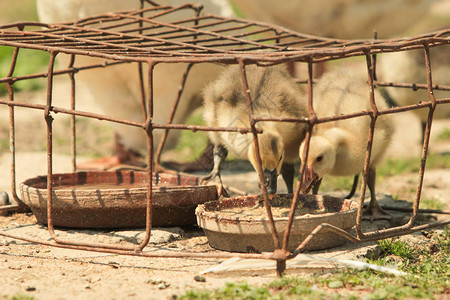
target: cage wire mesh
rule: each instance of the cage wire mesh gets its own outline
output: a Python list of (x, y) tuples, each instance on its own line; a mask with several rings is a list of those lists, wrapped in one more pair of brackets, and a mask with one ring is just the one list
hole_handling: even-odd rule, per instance
[[(319, 230), (331, 230), (354, 242), (382, 239), (450, 223), (447, 220), (415, 226), (415, 221), (418, 213), (434, 111), (441, 105), (450, 103), (450, 98), (436, 99), (433, 92), (437, 90), (450, 90), (450, 86), (433, 85), (430, 48), (450, 44), (450, 28), (408, 38), (384, 40), (341, 40), (302, 34), (280, 27), (259, 22), (224, 17), (208, 14), (200, 14), (201, 6), (189, 4), (178, 6), (153, 6), (136, 10), (117, 12), (90, 17), (70, 23), (50, 24), (35, 22), (20, 22), (0, 26), (0, 46), (14, 48), (9, 72), (0, 79), (8, 92), (8, 99), (0, 99), (0, 104), (9, 108), (11, 167), (11, 192), (18, 205), (3, 206), (1, 210), (26, 210), (16, 193), (15, 140), (15, 127), (14, 112), (16, 108), (43, 111), (47, 134), (47, 192), (48, 229), (54, 242), (35, 240), (24, 237), (12, 236), (2, 231), (0, 235), (53, 246), (148, 257), (225, 257), (263, 258), (276, 260), (278, 274), (283, 272), (286, 260), (294, 257), (303, 250)], [(307, 124), (308, 128), (305, 140), (308, 146), (314, 126), (322, 123), (362, 116), (370, 117), (370, 128), (356, 224), (356, 237), (329, 224), (321, 224), (291, 254), (286, 249), (293, 220), (292, 208), (297, 205), (302, 175), (298, 180), (292, 203), (288, 224), (282, 240), (277, 234), (271, 214), (267, 191), (260, 174), (261, 190), (269, 217), (273, 240), (277, 249), (270, 254), (246, 253), (200, 253), (156, 251), (152, 252), (142, 252), (150, 240), (151, 230), (152, 188), (153, 172), (159, 168), (160, 155), (165, 141), (165, 135), (157, 149), (153, 144), (153, 130), (178, 130), (236, 132), (253, 135), (254, 145), (258, 147), (258, 122), (295, 122)], [(146, 235), (140, 244), (123, 246), (64, 240), (55, 235), (52, 217), (53, 161), (52, 124), (55, 113), (69, 115), (71, 119), (72, 166), (76, 172), (76, 129), (75, 116), (107, 121), (135, 127), (146, 133), (148, 153), (146, 171), (148, 176), (147, 195)], [(363, 232), (361, 222), (369, 164), (372, 148), (374, 127), (379, 116), (414, 110), (422, 108), (429, 109), (423, 144), (417, 189), (410, 220), (405, 225), (372, 232)], [(199, 63), (238, 64), (249, 110), (250, 125), (244, 128), (178, 124), (172, 124), (174, 114), (192, 65)], [(108, 68), (114, 65), (133, 62), (139, 63), (140, 90), (142, 99), (141, 108), (144, 121), (140, 122), (76, 109), (75, 83), (79, 73), (96, 68)], [(252, 114), (246, 71), (246, 65), (271, 66), (290, 62), (305, 63), (308, 73), (306, 83), (310, 118), (257, 117)], [(365, 57), (367, 65), (368, 98), (373, 109), (355, 113), (324, 118), (317, 118), (312, 106), (313, 66), (317, 63), (356, 56)], [(427, 84), (384, 82), (376, 79), (376, 54), (422, 49), (425, 60), (423, 71), (427, 76)], [(188, 63), (173, 110), (167, 123), (154, 123), (153, 118), (153, 71), (158, 64)], [(416, 104), (379, 110), (374, 101), (374, 90), (376, 86), (386, 86), (397, 88), (424, 89), (428, 91), (429, 99)], [(47, 72), (15, 76), (15, 67), (20, 49), (30, 49), (50, 53)], [(15, 101), (13, 86), (16, 82), (29, 80), (35, 78), (46, 80), (47, 92), (45, 103), (37, 104)], [(56, 76), (69, 76), (71, 84), (71, 102), (68, 108), (53, 105), (52, 91)], [(78, 57), (93, 57), (102, 59), (101, 63), (82, 66), (75, 66)], [(56, 58), (60, 53), (69, 55), (68, 65), (58, 70), (54, 68)], [(257, 172), (262, 174), (260, 154), (257, 150)], [(148, 73), (148, 81), (143, 80), (144, 65)], [(169, 22), (163, 17), (175, 15)], [(300, 176), (304, 171), (304, 163), (300, 168)]]

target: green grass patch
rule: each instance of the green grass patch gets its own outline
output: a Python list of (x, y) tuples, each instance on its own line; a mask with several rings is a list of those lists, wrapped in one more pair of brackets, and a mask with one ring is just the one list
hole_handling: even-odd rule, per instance
[(420, 202), (420, 208), (427, 209), (445, 210), (445, 204), (438, 199), (432, 198), (422, 198)]
[[(49, 59), (49, 53), (42, 51), (27, 49), (20, 49), (16, 65), (13, 76), (20, 76), (38, 73), (46, 71)], [(11, 60), (13, 55), (14, 49), (13, 47), (2, 47), (0, 49), (0, 77), (5, 77), (9, 72), (11, 65)], [(28, 79), (15, 82), (12, 87), (14, 91), (36, 90), (42, 88), (47, 80), (43, 79)], [(0, 95), (5, 95), (7, 92), (6, 88), (4, 84), (0, 84)]]
[(0, 152), (3, 152), (9, 149), (9, 139), (1, 139), (0, 142), (0, 150), (1, 150)]
[(265, 287), (258, 287), (250, 285), (244, 282), (239, 283), (226, 283), (224, 288), (215, 290), (211, 292), (207, 290), (192, 290), (181, 296), (179, 299), (252, 299), (256, 300), (273, 299), (269, 290)]
[(406, 259), (410, 259), (413, 255), (414, 251), (407, 243), (397, 240), (391, 239), (386, 239), (378, 242), (380, 246), (383, 253), (383, 255), (394, 255), (406, 260)]
[(437, 136), (437, 140), (443, 141), (448, 140), (450, 140), (450, 129), (448, 128), (444, 128), (442, 132)]
[(11, 300), (32, 300), (36, 299), (35, 297), (21, 294), (16, 294), (10, 297)]
[[(184, 157), (183, 160), (188, 161), (192, 161), (199, 157), (208, 144), (208, 137), (206, 133), (201, 131), (193, 132), (189, 130), (181, 130), (180, 137), (176, 149), (176, 151), (182, 152)], [(205, 125), (202, 115), (201, 111), (196, 111), (190, 116), (186, 122), (186, 124), (193, 125)]]

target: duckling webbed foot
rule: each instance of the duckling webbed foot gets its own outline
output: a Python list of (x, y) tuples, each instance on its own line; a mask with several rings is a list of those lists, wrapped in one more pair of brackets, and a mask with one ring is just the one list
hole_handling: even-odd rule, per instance
[(375, 205), (370, 205), (364, 209), (363, 214), (363, 219), (365, 220), (369, 220), (372, 222), (375, 220), (392, 220), (393, 216), (382, 208), (380, 207), (378, 203)]

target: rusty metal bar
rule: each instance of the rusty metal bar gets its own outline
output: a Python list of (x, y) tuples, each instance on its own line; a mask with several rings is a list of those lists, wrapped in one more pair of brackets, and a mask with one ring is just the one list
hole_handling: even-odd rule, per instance
[(245, 67), (246, 65), (244, 60), (240, 60), (239, 63), (241, 74), (243, 90), (246, 99), (250, 126), (252, 130), (254, 151), (257, 166), (256, 166), (260, 184), (260, 189), (262, 193), (264, 204), (269, 221), (269, 225), (271, 230), (273, 241), (275, 248), (273, 255), (278, 258), (276, 261), (277, 276), (282, 276), (286, 267), (286, 262), (285, 258), (287, 255), (287, 251), (281, 248), (282, 246), (275, 224), (269, 200), (267, 188), (265, 184), (262, 165), (258, 136), (255, 125), (252, 101), (250, 94), (250, 89), (248, 85), (247, 76)]
[[(243, 133), (248, 133), (252, 130), (248, 128), (230, 127), (217, 127), (198, 125), (170, 124), (159, 124), (155, 123), (153, 127), (156, 129), (175, 129), (197, 131), (229, 131)], [(90, 113), (84, 111), (74, 110), (58, 107), (52, 107), (52, 111), (56, 113), (70, 114), (74, 115), (119, 123), (137, 127), (143, 127), (144, 123), (112, 117), (105, 115)], [(379, 115), (391, 114), (418, 109), (430, 107), (432, 105), (430, 101), (426, 102), (422, 102), (419, 104), (408, 105), (408, 106), (395, 107), (379, 111)], [(369, 110), (360, 112), (336, 116), (320, 118), (315, 121), (317, 124), (340, 120), (348, 119), (356, 117), (369, 116), (371, 112)], [(264, 121), (309, 123), (312, 121), (306, 118), (288, 118), (264, 117), (259, 117), (255, 116), (254, 118), (255, 122)], [(29, 108), (45, 110), (45, 105), (14, 101), (0, 99), (0, 104)], [(450, 98), (443, 98), (435, 101), (437, 105), (450, 103)], [(256, 132), (261, 133), (261, 132), (258, 128)]]
[[(71, 147), (72, 165), (72, 169), (74, 173), (77, 169), (76, 160), (76, 116), (71, 114), (70, 119), (71, 141)], [(71, 87), (71, 95), (70, 106), (71, 110), (75, 111), (76, 100), (76, 90), (75, 73), (73, 72), (69, 72), (71, 73), (68, 73), (70, 79)], [(75, 60), (75, 55), (71, 55), (68, 68), (69, 69), (73, 68), (73, 67)]]
[[(147, 111), (146, 104), (144, 83), (143, 72), (143, 64), (142, 62), (138, 62), (138, 71), (139, 85), (139, 89), (141, 96), (141, 107), (143, 115), (143, 120), (147, 119)], [(140, 10), (139, 14), (142, 18), (143, 17), (144, 1), (140, 0)], [(138, 32), (140, 34), (142, 34), (142, 25), (143, 25), (142, 21), (139, 21)]]
[[(106, 61), (100, 64), (95, 64), (87, 66), (79, 67), (74, 67), (69, 69), (61, 70), (54, 71), (53, 76), (60, 75), (62, 75), (72, 73), (76, 73), (80, 71), (98, 68), (102, 67), (103, 68), (114, 65), (122, 64), (126, 63), (130, 63), (131, 62), (121, 61)], [(0, 78), (0, 83), (3, 83), (8, 82), (13, 83), (18, 81), (31, 79), (38, 78), (47, 78), (48, 74), (46, 72), (44, 73), (40, 73), (28, 75), (18, 76), (14, 77), (10, 76), (6, 76), (5, 78)]]
[(54, 243), (48, 241), (13, 235), (5, 232), (0, 231), (0, 236), (21, 240), (28, 242), (60, 248), (64, 248), (77, 250), (90, 251), (123, 255), (138, 256), (142, 257), (179, 258), (233, 258), (231, 257), (249, 258), (258, 259), (256, 258), (267, 259), (274, 259), (271, 253), (260, 254), (254, 253), (227, 253), (223, 252), (219, 253), (201, 253), (195, 252), (195, 253), (172, 251), (156, 250), (158, 251), (135, 251), (135, 249), (126, 250), (82, 245), (77, 245)]
[[(242, 134), (251, 132), (251, 129), (247, 128), (235, 127), (220, 127), (197, 125), (171, 124), (160, 124), (154, 123), (153, 126), (154, 129), (175, 129), (197, 131), (214, 131), (233, 132), (237, 132)], [(58, 113), (62, 113), (85, 117), (108, 121), (112, 122), (119, 123), (131, 126), (143, 128), (145, 127), (145, 122), (143, 123), (122, 119), (106, 116), (108, 115), (103, 115), (81, 111), (79, 111), (57, 107), (51, 107), (51, 111)], [(0, 104), (4, 104), (10, 106), (14, 106), (38, 109), (45, 110), (46, 106), (41, 104), (35, 104), (20, 102), (15, 101), (15, 102), (0, 99)], [(261, 130), (257, 129), (257, 133), (261, 133)]]
[[(14, 107), (10, 105), (9, 110), (9, 122), (10, 120), (9, 129), (9, 139), (11, 159), (11, 169), (10, 167), (11, 175), (11, 194), (17, 205), (10, 206), (6, 211), (15, 211), (19, 212), (23, 211), (27, 211), (30, 209), (24, 205), (17, 195), (16, 186), (17, 186), (16, 177), (16, 163), (15, 154), (16, 150), (15, 141), (15, 114)], [(13, 54), (11, 61), (10, 69), (7, 75), (9, 77), (13, 75), (15, 69), (20, 48), (15, 48)], [(12, 83), (7, 82), (5, 85), (8, 92), (9, 101), (14, 102), (14, 92), (12, 87)]]
[[(253, 253), (229, 253), (223, 252), (217, 253), (179, 252), (159, 250), (150, 252), (149, 251), (143, 252), (131, 250), (125, 250), (88, 246), (53, 243), (48, 241), (13, 235), (2, 231), (0, 231), (0, 236), (24, 241), (53, 247), (71, 249), (75, 250), (90, 251), (123, 255), (138, 256), (143, 257), (166, 258), (222, 258), (222, 259), (235, 257), (251, 259), (265, 259), (276, 260), (279, 258), (272, 253), (263, 253), (259, 254)], [(401, 231), (396, 234), (387, 234), (379, 238), (377, 237), (367, 238), (363, 240), (358, 239), (358, 242), (366, 242), (401, 235), (408, 234), (432, 228), (443, 226), (450, 224), (450, 220), (417, 226), (410, 229)], [(285, 259), (290, 259), (294, 257), (294, 255), (290, 255)], [(297, 254), (302, 250), (294, 252)]]
[(304, 251), (305, 251), (307, 245), (316, 237), (319, 232), (327, 230), (335, 233), (344, 237), (348, 240), (354, 242), (352, 243), (357, 243), (361, 241), (359, 238), (355, 237), (346, 231), (342, 229), (327, 223), (322, 223), (315, 228), (299, 245), (289, 257), (291, 258), (296, 256), (300, 253)]
[(421, 194), (423, 186), (423, 180), (425, 172), (426, 163), (426, 159), (428, 154), (428, 148), (430, 140), (431, 129), (433, 118), (434, 112), (436, 108), (436, 101), (433, 90), (432, 86), (432, 76), (431, 61), (430, 52), (427, 44), (424, 44), (425, 63), (427, 83), (427, 87), (429, 97), (431, 102), (431, 106), (429, 107), (429, 111), (424, 136), (422, 155), (417, 186), (417, 191), (413, 206), (413, 213), (407, 225), (413, 227), (416, 217), (420, 202)]
[[(188, 76), (190, 71), (193, 66), (192, 62), (191, 64), (188, 64), (187, 68), (183, 74), (181, 83), (174, 104), (173, 104), (171, 112), (167, 121), (168, 125), (172, 123), (184, 89)], [(155, 155), (155, 160), (156, 164), (155, 169), (157, 169), (160, 165), (160, 160), (163, 148), (167, 139), (167, 136), (169, 132), (169, 129), (165, 129), (162, 136)]]
[[(423, 89), (428, 89), (428, 85), (427, 84), (413, 83), (412, 84), (406, 83), (396, 83), (380, 81), (376, 80), (378, 81), (374, 81), (377, 86), (393, 87), (402, 88), (409, 88), (414, 90)], [(432, 88), (434, 90), (439, 90), (450, 91), (450, 86), (446, 85), (441, 85), (437, 84), (439, 85), (433, 85)]]
[(146, 119), (147, 119), (147, 111), (145, 97), (144, 79), (143, 76), (143, 67), (142, 62), (138, 62), (138, 71), (139, 85), (139, 89), (141, 96), (141, 109), (143, 114), (143, 118)]
[(44, 118), (47, 125), (47, 223), (49, 234), (54, 241), (59, 244), (78, 245), (90, 247), (96, 247), (100, 246), (105, 248), (114, 249), (134, 249), (131, 247), (123, 246), (119, 246), (111, 244), (85, 243), (61, 239), (56, 235), (53, 223), (53, 211), (52, 207), (53, 201), (53, 145), (52, 141), (53, 131), (52, 127), (53, 117), (51, 116), (52, 108), (53, 86), (53, 70), (55, 62), (55, 57), (57, 56), (58, 52), (51, 51), (48, 69), (47, 98), (44, 113)]
[(51, 51), (50, 54), (50, 58), (48, 66), (47, 91), (46, 102), (44, 113), (44, 119), (46, 123), (47, 127), (47, 212), (48, 230), (52, 239), (59, 243), (59, 238), (55, 235), (53, 224), (53, 211), (52, 207), (53, 199), (53, 156), (53, 149), (52, 136), (53, 132), (52, 127), (53, 118), (51, 115), (51, 111), (53, 91), (53, 79), (54, 79), (52, 75), (54, 67), (56, 55), (59, 53)]
[[(295, 210), (297, 206), (302, 183), (303, 181), (303, 175), (305, 171), (307, 158), (308, 158), (309, 148), (312, 133), (317, 117), (313, 107), (313, 65), (311, 60), (308, 64), (307, 94), (308, 98), (308, 111), (310, 115), (310, 122), (308, 128), (306, 132), (305, 141), (305, 146), (306, 146), (304, 155), (301, 159), (301, 162), (297, 184), (293, 197), (291, 205), (285, 232), (283, 237), (282, 248), (282, 252), (287, 258), (289, 254), (287, 249), (290, 235), (295, 216)], [(277, 271), (280, 276), (285, 271), (286, 267), (286, 260), (282, 260), (277, 262)]]
[(258, 138), (258, 134), (255, 126), (253, 109), (251, 96), (250, 95), (250, 90), (248, 84), (246, 71), (245, 66), (246, 65), (244, 60), (240, 60), (239, 64), (241, 75), (243, 90), (246, 100), (247, 104), (250, 127), (252, 130), (254, 151), (256, 157), (257, 171), (259, 178), (260, 183), (260, 187), (263, 197), (266, 210), (269, 220), (270, 227), (275, 248), (280, 250), (281, 245), (275, 225), (273, 219), (270, 202), (269, 201), (267, 189), (265, 185), (263, 174)]
[[(372, 79), (373, 83), (370, 85), (373, 86), (377, 80), (377, 54), (372, 54), (372, 65), (373, 63), (372, 70), (373, 70)], [(378, 34), (376, 30), (374, 30), (373, 33), (373, 39), (376, 40), (378, 39)]]
[(372, 58), (367, 52), (366, 54), (366, 58), (368, 78), (369, 94), (369, 99), (372, 110), (370, 115), (371, 119), (368, 135), (367, 145), (365, 159), (363, 171), (363, 177), (361, 183), (361, 190), (360, 194), (355, 227), (356, 229), (358, 239), (364, 236), (361, 227), (364, 202), (365, 195), (369, 171), (369, 167), (371, 156), (374, 136), (376, 123), (379, 114), (378, 109), (375, 102), (373, 77), (374, 75), (374, 68)]
[(147, 115), (148, 115), (146, 122), (145, 129), (147, 136), (147, 144), (148, 148), (147, 161), (147, 175), (148, 179), (147, 194), (146, 217), (146, 229), (144, 238), (136, 249), (138, 251), (142, 251), (143, 249), (148, 243), (150, 241), (152, 224), (151, 225), (152, 217), (152, 199), (153, 179), (154, 163), (153, 140), (153, 131), (152, 122), (154, 105), (153, 92), (153, 83), (154, 71), (155, 63), (152, 61), (148, 61), (148, 103), (147, 107), (148, 111)]
[[(234, 53), (228, 51), (228, 54), (200, 53), (178, 53), (166, 52), (164, 57), (163, 53), (157, 54), (152, 54), (153, 60), (160, 62), (172, 63), (177, 62), (207, 62), (230, 63), (235, 63), (240, 59), (245, 59), (252, 62), (283, 63), (290, 61), (306, 61), (310, 56), (314, 56), (314, 62), (319, 62), (332, 60), (344, 57), (362, 56), (369, 47), (358, 46), (360, 47), (348, 47), (341, 51), (323, 51), (323, 49), (319, 49), (308, 51), (290, 51), (287, 53), (283, 51), (262, 54), (262, 52), (254, 51)], [(32, 44), (4, 41), (0, 40), (0, 44), (16, 47), (20, 47), (48, 51), (55, 49), (61, 50), (65, 53), (70, 54), (88, 55), (110, 59), (128, 61), (145, 62), (146, 58), (141, 51), (140, 53), (113, 54), (91, 51), (85, 51), (73, 48), (53, 47), (43, 46), (36, 44)], [(399, 51), (397, 46), (383, 46), (385, 47), (373, 48), (369, 50), (373, 53), (392, 52)], [(416, 49), (420, 48), (415, 41), (402, 46), (401, 51)], [(444, 39), (436, 42), (433, 46), (437, 46), (448, 42)]]
[(309, 151), (309, 145), (314, 125), (317, 118), (316, 114), (313, 108), (313, 67), (312, 62), (308, 62), (308, 83), (307, 87), (308, 105), (308, 109), (310, 116), (311, 122), (306, 134), (305, 141), (305, 145), (306, 145), (304, 157), (302, 159), (296, 188), (294, 193), (287, 224), (283, 239), (282, 249), (286, 251), (288, 246), (289, 238), (291, 230), (295, 215), (295, 210), (298, 203), (298, 199), (303, 179), (303, 176), (305, 169)]

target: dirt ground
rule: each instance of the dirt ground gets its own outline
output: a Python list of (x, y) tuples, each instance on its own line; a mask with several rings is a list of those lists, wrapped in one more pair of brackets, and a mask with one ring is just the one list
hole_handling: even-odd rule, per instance
[[(249, 283), (260, 284), (271, 281), (276, 278), (274, 262), (259, 269), (254, 262), (236, 263), (246, 270), (199, 274), (209, 268), (215, 266), (224, 260), (209, 258), (148, 258), (73, 250), (46, 246), (0, 236), (0, 298), (8, 299), (18, 295), (32, 296), (38, 299), (93, 299), (101, 296), (110, 299), (169, 299), (190, 289), (221, 287), (227, 282), (245, 281)], [(45, 133), (42, 112), (17, 109), (16, 115), (17, 129), (17, 182), (46, 173)], [(153, 228), (150, 244), (143, 251), (191, 251), (213, 253), (221, 252), (210, 247), (204, 233), (196, 226), (189, 227)], [(398, 129), (389, 153), (390, 157), (402, 157), (420, 154), (418, 121), (412, 114), (403, 114), (397, 118)], [(137, 243), (143, 236), (142, 229), (106, 231), (58, 229), (57, 234), (63, 238), (81, 241), (119, 244)], [(31, 213), (0, 216), (0, 231), (8, 234), (46, 241), (51, 240), (46, 227), (39, 224)], [(450, 170), (434, 170), (426, 171), (423, 197), (438, 199), (448, 207), (450, 200)], [(418, 174), (405, 174), (379, 183), (381, 203), (409, 207), (411, 202), (395, 201), (387, 195), (415, 189)], [(246, 166), (243, 171), (231, 163), (226, 163), (223, 175), (224, 183), (254, 193), (258, 192), (256, 173)], [(360, 259), (378, 252), (375, 243), (348, 245), (311, 254), (318, 256), (336, 259)], [(338, 268), (335, 263), (309, 263), (300, 257), (297, 262), (289, 261), (288, 272), (301, 273)], [(71, 171), (67, 143), (55, 143), (54, 173)], [(0, 191), (7, 191), (11, 197), (10, 181), (10, 154), (5, 150), (0, 156)], [(450, 150), (448, 142), (435, 140), (438, 133), (450, 126), (447, 120), (437, 120), (434, 125), (431, 152), (444, 153)], [(100, 132), (106, 136), (104, 148), (111, 147), (111, 130), (103, 130), (85, 125), (85, 136)], [(8, 119), (7, 107), (0, 107), (0, 134), (7, 137)], [(42, 98), (43, 91), (21, 94), (17, 98), (32, 102)], [(365, 224), (367, 230), (380, 229), (390, 225), (385, 221)], [(63, 95), (68, 83), (63, 80), (55, 85), (55, 93)], [(66, 129), (55, 126), (55, 141), (64, 136)], [(98, 140), (87, 139), (79, 147), (96, 147)], [(420, 233), (405, 236), (411, 239), (427, 239)], [(394, 213), (398, 222), (406, 221), (404, 213)], [(285, 185), (280, 181), (281, 193)], [(65, 101), (63, 97), (59, 97), (57, 101)], [(82, 95), (80, 99), (90, 100)]]

